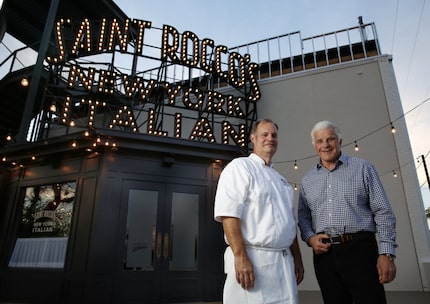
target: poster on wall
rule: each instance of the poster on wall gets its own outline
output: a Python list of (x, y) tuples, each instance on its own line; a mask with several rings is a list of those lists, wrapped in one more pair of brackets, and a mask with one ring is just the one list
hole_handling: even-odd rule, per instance
[(33, 186), (25, 188), (25, 193), (22, 212), (22, 217), (18, 237), (66, 237), (69, 235), (75, 195), (76, 182), (64, 182), (38, 186)]
[(70, 233), (74, 202), (76, 190), (76, 182), (62, 182), (44, 185), (26, 187), (23, 203), (22, 214), (16, 241), (12, 255), (9, 261), (9, 267), (40, 268), (63, 268), (65, 263), (66, 254), (69, 234)]

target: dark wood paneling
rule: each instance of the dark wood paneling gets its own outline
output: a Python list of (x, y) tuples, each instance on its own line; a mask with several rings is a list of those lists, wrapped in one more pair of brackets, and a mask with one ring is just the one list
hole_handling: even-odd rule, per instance
[[(186, 276), (180, 284), (168, 287), (177, 294), (177, 300), (182, 299), (201, 301), (219, 301), (224, 280), (222, 259), (224, 247), (223, 235), (221, 225), (213, 221), (213, 201), (217, 180), (223, 167), (212, 164), (212, 160), (185, 156), (154, 153), (143, 153), (139, 155), (131, 153), (107, 154), (92, 158), (63, 159), (59, 161), (31, 166), (26, 169), (25, 174), (14, 173), (15, 179), (1, 190), (10, 197), (2, 208), (6, 214), (0, 214), (0, 221), (7, 224), (1, 227), (0, 236), (2, 245), (0, 279), (0, 301), (19, 301), (29, 303), (43, 302), (48, 303), (136, 303), (143, 300), (147, 304), (160, 302), (151, 296), (145, 297), (155, 287), (147, 283), (144, 287), (139, 279), (123, 281), (117, 277), (123, 270), (121, 248), (124, 237), (124, 207), (121, 201), (123, 181), (142, 181), (176, 185), (191, 185), (204, 187), (204, 218), (201, 222), (204, 228), (205, 245), (202, 249), (204, 280), (197, 286), (191, 277), (188, 283)], [(4, 253), (13, 250), (17, 224), (20, 219), (20, 189), (29, 185), (58, 182), (66, 180), (76, 180), (77, 186), (73, 217), (65, 268), (58, 270), (7, 269), (9, 255)], [(23, 286), (29, 292), (32, 296), (23, 295)], [(182, 290), (191, 290), (195, 291), (181, 294)]]

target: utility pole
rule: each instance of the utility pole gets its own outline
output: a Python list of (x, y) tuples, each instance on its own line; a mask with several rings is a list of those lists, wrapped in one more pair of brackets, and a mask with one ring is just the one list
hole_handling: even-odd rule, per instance
[(428, 170), (426, 164), (424, 155), (421, 155), (421, 159), (423, 164), (426, 176), (428, 187), (429, 185), (429, 191), (430, 189), (430, 180)]

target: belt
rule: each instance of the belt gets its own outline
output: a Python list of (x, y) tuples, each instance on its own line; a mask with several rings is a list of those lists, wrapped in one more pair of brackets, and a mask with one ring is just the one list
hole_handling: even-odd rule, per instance
[(325, 238), (321, 239), (322, 243), (328, 243), (333, 245), (337, 245), (342, 244), (356, 240), (362, 240), (369, 239), (367, 240), (375, 239), (375, 234), (372, 232), (358, 232), (356, 233), (351, 233), (338, 235), (329, 237), (330, 238)]
[(288, 255), (288, 251), (290, 250), (288, 247), (284, 248), (275, 248), (259, 246), (254, 245), (246, 244), (246, 247), (258, 250), (268, 251), (273, 252), (282, 252), (283, 257), (284, 256)]

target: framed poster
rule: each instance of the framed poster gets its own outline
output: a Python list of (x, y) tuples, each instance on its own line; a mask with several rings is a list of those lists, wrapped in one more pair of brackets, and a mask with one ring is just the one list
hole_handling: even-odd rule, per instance
[(22, 209), (22, 214), (19, 226), (17, 238), (13, 252), (9, 263), (9, 267), (52, 268), (63, 268), (64, 264), (67, 246), (71, 225), (76, 188), (76, 182), (62, 182), (51, 184), (26, 187), (25, 192)]

